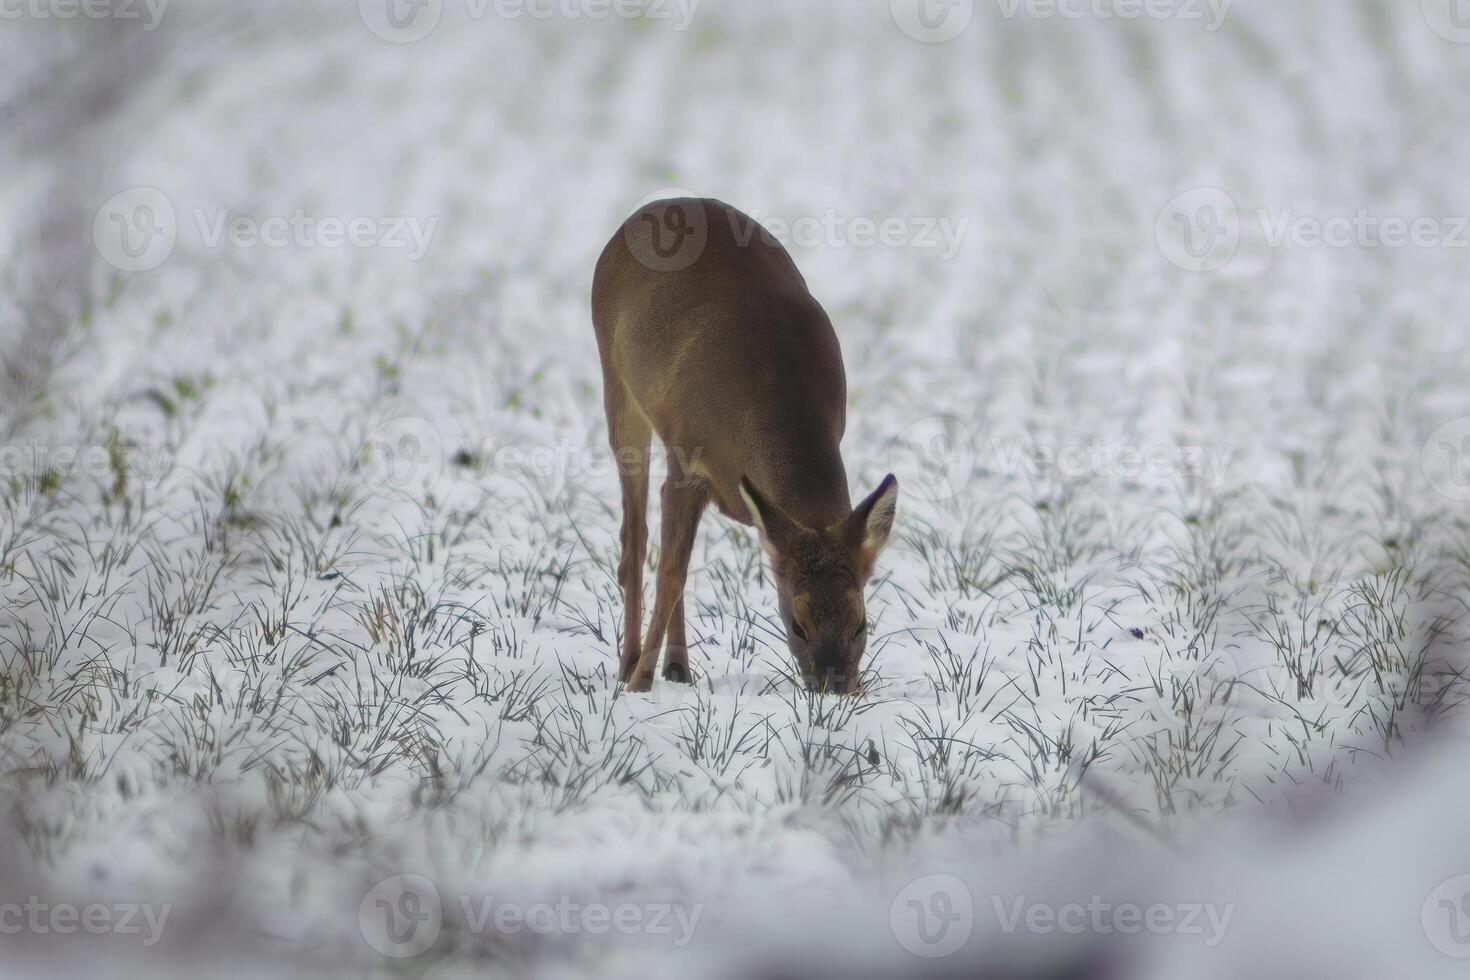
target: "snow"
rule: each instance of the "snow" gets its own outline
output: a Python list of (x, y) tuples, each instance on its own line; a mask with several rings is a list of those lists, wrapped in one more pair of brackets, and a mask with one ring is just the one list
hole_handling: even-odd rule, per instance
[[(1058, 957), (1125, 957), (1132, 975), (1227, 977), (1257, 972), (1448, 976), (1460, 965), (1431, 940), (1434, 890), (1470, 867), (1453, 812), (1463, 812), (1467, 394), (1467, 162), (1466, 47), (1413, 5), (1234, 2), (1217, 32), (1187, 18), (1045, 17), (981, 2), (961, 35), (940, 45), (913, 40), (884, 2), (715, 2), (653, 5), (642, 19), (511, 16), (452, 0), (426, 38), (395, 44), (373, 33), (373, 3), (170, 4), (155, 27), (87, 19), (7, 19), (0, 211), (1, 367), (0, 620), (0, 901), (168, 903), (164, 938), (4, 936), (16, 975), (731, 975), (877, 975)], [(769, 577), (752, 532), (707, 515), (688, 591), (696, 684), (631, 696), (618, 689), (617, 484), (607, 451), (587, 293), (597, 252), (636, 203), (681, 188), (733, 202), (783, 237), (842, 338), (851, 399), (844, 456), (857, 494), (899, 475), (900, 527), (872, 585), (869, 695), (860, 700), (813, 697), (793, 686)], [(1114, 901), (1234, 904), (1226, 940), (995, 935), (992, 902), (1101, 895)], [(978, 936), (955, 958), (927, 962), (904, 951), (889, 900), (931, 872), (963, 877), (973, 894)], [(666, 934), (485, 929), (484, 903), (698, 911), (690, 944)], [(438, 897), (437, 940), (402, 961), (372, 948), (373, 888), (397, 875), (421, 875)], [(174, 248), (145, 271), (118, 270), (115, 196), (140, 187), (161, 194)], [(1434, 245), (1276, 243), (1272, 228), (1352, 217), (1435, 221)], [(1228, 262), (1172, 236), (1208, 203), (1239, 236)], [(368, 244), (332, 246), (330, 224), (357, 222)], [(902, 233), (888, 246), (863, 234), (887, 221)]]

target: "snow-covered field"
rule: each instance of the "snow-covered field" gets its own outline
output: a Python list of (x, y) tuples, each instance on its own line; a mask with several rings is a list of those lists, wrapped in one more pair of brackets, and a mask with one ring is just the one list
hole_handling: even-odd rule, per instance
[[(312, 2), (176, 0), (157, 17), (59, 19), (59, 0), (33, 0), (0, 20), (0, 586), (0, 943), (6, 975), (859, 976), (1025, 976), (1038, 956), (1063, 976), (1456, 976), (1470, 953), (1464, 674), (1470, 637), (1470, 42), (1455, 0), (1206, 4), (1068, 3), (938, 3), (923, 21), (905, 0), (640, 2), (643, 18), (572, 16), (619, 6), (425, 2)], [(900, 527), (872, 585), (866, 696), (818, 698), (793, 685), (769, 576), (753, 533), (712, 514), (703, 523), (687, 600), (695, 684), (626, 695), (614, 681), (622, 604), (615, 578), (619, 508), (587, 301), (594, 260), (613, 229), (639, 202), (680, 188), (735, 203), (785, 240), (842, 337), (851, 397), (844, 453), (855, 494), (899, 475)], [(1007, 920), (1013, 909), (1092, 900), (1202, 910), (1203, 935), (1180, 923), (1133, 936), (1104, 915), (1081, 935)], [(95, 938), (32, 909), (100, 903)], [(141, 933), (120, 928), (118, 909), (138, 901)]]

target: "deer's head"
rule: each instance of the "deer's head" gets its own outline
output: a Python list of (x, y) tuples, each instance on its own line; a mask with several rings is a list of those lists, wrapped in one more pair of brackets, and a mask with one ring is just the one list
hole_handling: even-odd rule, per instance
[(891, 473), (849, 516), (826, 528), (808, 528), (793, 520), (776, 505), (764, 499), (748, 481), (742, 480), (741, 492), (769, 555), (790, 650), (809, 688), (840, 694), (858, 692), (862, 657), (866, 649), (867, 633), (864, 587), (873, 572), (877, 556), (889, 539), (895, 518), (898, 486)]

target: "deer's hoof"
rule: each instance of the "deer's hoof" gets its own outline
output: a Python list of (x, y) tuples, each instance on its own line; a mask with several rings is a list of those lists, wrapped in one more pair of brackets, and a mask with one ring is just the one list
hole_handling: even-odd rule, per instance
[(686, 663), (667, 663), (663, 669), (663, 676), (665, 680), (676, 683), (685, 684), (691, 684), (693, 680), (691, 671)]

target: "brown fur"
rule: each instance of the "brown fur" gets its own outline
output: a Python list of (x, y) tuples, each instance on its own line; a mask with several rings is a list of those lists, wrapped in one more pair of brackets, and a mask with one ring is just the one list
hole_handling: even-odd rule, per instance
[[(682, 594), (699, 519), (709, 501), (739, 523), (760, 527), (775, 573), (792, 650), (809, 679), (814, 671), (845, 675), (838, 688), (855, 687), (857, 666), (846, 644), (840, 666), (802, 656), (792, 632), (792, 596), (804, 595), (808, 614), (830, 652), (836, 650), (830, 629), (856, 630), (852, 617), (863, 615), (861, 590), (891, 524), (896, 485), (891, 478), (853, 514), (839, 445), (845, 428), (846, 384), (837, 335), (787, 252), (744, 213), (707, 198), (652, 202), (628, 218), (610, 240), (596, 265), (591, 308), (603, 367), (609, 438), (620, 465), (623, 517), (619, 578), (625, 594), (626, 616), (620, 675), (632, 690), (647, 690), (666, 635), (665, 677), (689, 679)], [(646, 541), (649, 444), (655, 432), (668, 451), (669, 473), (664, 485), (660, 560), (648, 638), (640, 645), (642, 571)], [(881, 493), (888, 494), (878, 518), (880, 536), (867, 521)]]

